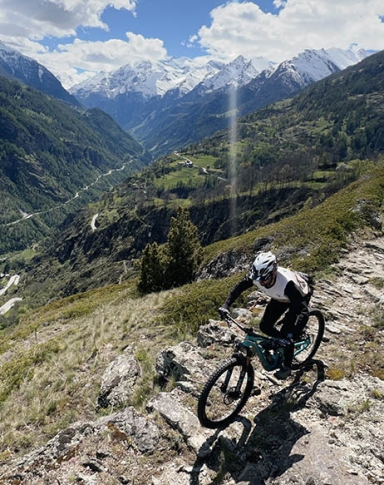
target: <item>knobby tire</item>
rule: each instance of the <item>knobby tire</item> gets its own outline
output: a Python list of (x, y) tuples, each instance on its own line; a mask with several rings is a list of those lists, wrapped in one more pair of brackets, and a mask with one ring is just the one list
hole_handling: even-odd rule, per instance
[(325, 324), (324, 317), (320, 310), (314, 310), (309, 311), (309, 319), (307, 324), (305, 328), (305, 332), (309, 334), (311, 339), (311, 343), (309, 347), (304, 351), (296, 356), (295, 357), (292, 363), (292, 369), (294, 370), (302, 368), (309, 364), (312, 360), (318, 349), (321, 343), (324, 334), (325, 328)]
[[(202, 391), (198, 400), (198, 407), (197, 412), (199, 420), (202, 426), (212, 429), (223, 428), (233, 422), (246, 403), (250, 395), (253, 388), (254, 378), (254, 371), (252, 365), (246, 366), (245, 358), (241, 356), (237, 356), (223, 362), (211, 376), (206, 383)], [(236, 387), (241, 369), (244, 369), (246, 373), (243, 381), (240, 395), (236, 398), (232, 399), (230, 390)], [(232, 371), (231, 379), (228, 385), (227, 392), (222, 392), (219, 387), (226, 377), (228, 371)]]

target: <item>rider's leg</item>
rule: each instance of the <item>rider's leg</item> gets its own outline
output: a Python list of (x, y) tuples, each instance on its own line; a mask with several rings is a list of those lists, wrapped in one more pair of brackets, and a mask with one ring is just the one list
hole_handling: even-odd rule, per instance
[(308, 314), (309, 312), (308, 307), (312, 294), (311, 292), (306, 298), (306, 308), (302, 312), (298, 314), (294, 311), (290, 310), (285, 314), (283, 318), (279, 323), (282, 323), (281, 332), (282, 336), (289, 336), (295, 339), (301, 335), (308, 321)]
[(290, 310), (288, 310), (280, 322), (282, 325), (280, 330), (282, 337), (294, 337), (295, 335), (295, 324), (298, 315), (294, 312)]
[(289, 310), (287, 311), (289, 305), (285, 303), (284, 310), (281, 306), (282, 311), (276, 320), (285, 312), (284, 317), (279, 321), (282, 325), (280, 331), (273, 329), (275, 334), (271, 336), (277, 337), (281, 339), (281, 346), (284, 350), (284, 362), (281, 368), (274, 374), (276, 378), (280, 379), (284, 379), (291, 375), (291, 370), (292, 362), (294, 355), (294, 343), (292, 338), (294, 329), (294, 326), (297, 316), (295, 313)]
[[(269, 336), (282, 339), (287, 336), (281, 331), (277, 330), (274, 326), (281, 316), (287, 311), (289, 304), (287, 303), (281, 302), (274, 300), (270, 300), (266, 307), (264, 314), (260, 323), (260, 330)], [(287, 339), (284, 343), (284, 365), (274, 375), (279, 379), (284, 379), (291, 374), (291, 365), (294, 352), (293, 341)]]
[(301, 313), (297, 319), (295, 327), (295, 337), (298, 337), (303, 333), (304, 329), (308, 322), (309, 316), (309, 305), (312, 294), (311, 292), (307, 297), (306, 299), (307, 307), (307, 311)]
[(275, 372), (274, 376), (279, 379), (285, 379), (291, 375), (291, 368), (294, 355), (294, 344), (293, 340), (289, 338), (290, 339), (282, 339), (282, 343), (284, 343), (283, 347), (284, 351), (284, 360), (283, 364), (277, 372)]
[(267, 335), (273, 337), (277, 338), (281, 338), (282, 336), (281, 332), (274, 327), (274, 326), (278, 320), (284, 313), (288, 309), (288, 304), (286, 303), (271, 299), (267, 305), (260, 323), (260, 330)]

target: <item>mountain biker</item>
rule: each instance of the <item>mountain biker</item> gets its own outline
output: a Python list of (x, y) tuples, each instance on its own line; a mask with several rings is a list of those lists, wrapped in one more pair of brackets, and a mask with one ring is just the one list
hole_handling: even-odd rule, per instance
[[(232, 288), (223, 306), (219, 307), (219, 314), (223, 319), (229, 312), (229, 308), (241, 293), (255, 285), (263, 293), (271, 298), (266, 307), (260, 323), (260, 330), (268, 336), (280, 339), (279, 343), (284, 349), (284, 362), (279, 371), (274, 374), (277, 379), (284, 379), (290, 376), (294, 350), (294, 339), (300, 336), (308, 320), (309, 309), (308, 305), (313, 292), (312, 279), (306, 274), (278, 266), (276, 257), (271, 251), (259, 253), (253, 263), (249, 274), (247, 275)], [(279, 318), (285, 316), (277, 323), (282, 326), (279, 331), (275, 326)]]

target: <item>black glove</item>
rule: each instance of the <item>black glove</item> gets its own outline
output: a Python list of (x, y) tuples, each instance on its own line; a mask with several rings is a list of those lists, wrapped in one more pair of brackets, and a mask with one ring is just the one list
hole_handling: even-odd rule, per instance
[(224, 319), (229, 316), (230, 313), (228, 308), (224, 305), (218, 309), (218, 314), (219, 312), (220, 317)]

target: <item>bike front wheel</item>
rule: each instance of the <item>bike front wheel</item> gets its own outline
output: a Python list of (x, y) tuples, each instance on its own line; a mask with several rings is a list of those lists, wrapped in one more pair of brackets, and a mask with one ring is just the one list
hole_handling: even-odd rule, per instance
[(318, 310), (311, 310), (309, 313), (309, 318), (304, 330), (303, 339), (295, 343), (294, 355), (294, 359), (292, 363), (292, 369), (299, 369), (310, 363), (317, 351), (321, 343), (325, 329), (325, 323), (323, 314)]
[(198, 402), (198, 417), (202, 426), (212, 429), (227, 427), (235, 418), (244, 406), (250, 395), (253, 387), (254, 379), (254, 371), (251, 365), (247, 366), (245, 358), (241, 356), (236, 356), (226, 361), (214, 372), (205, 385), (200, 395)]

